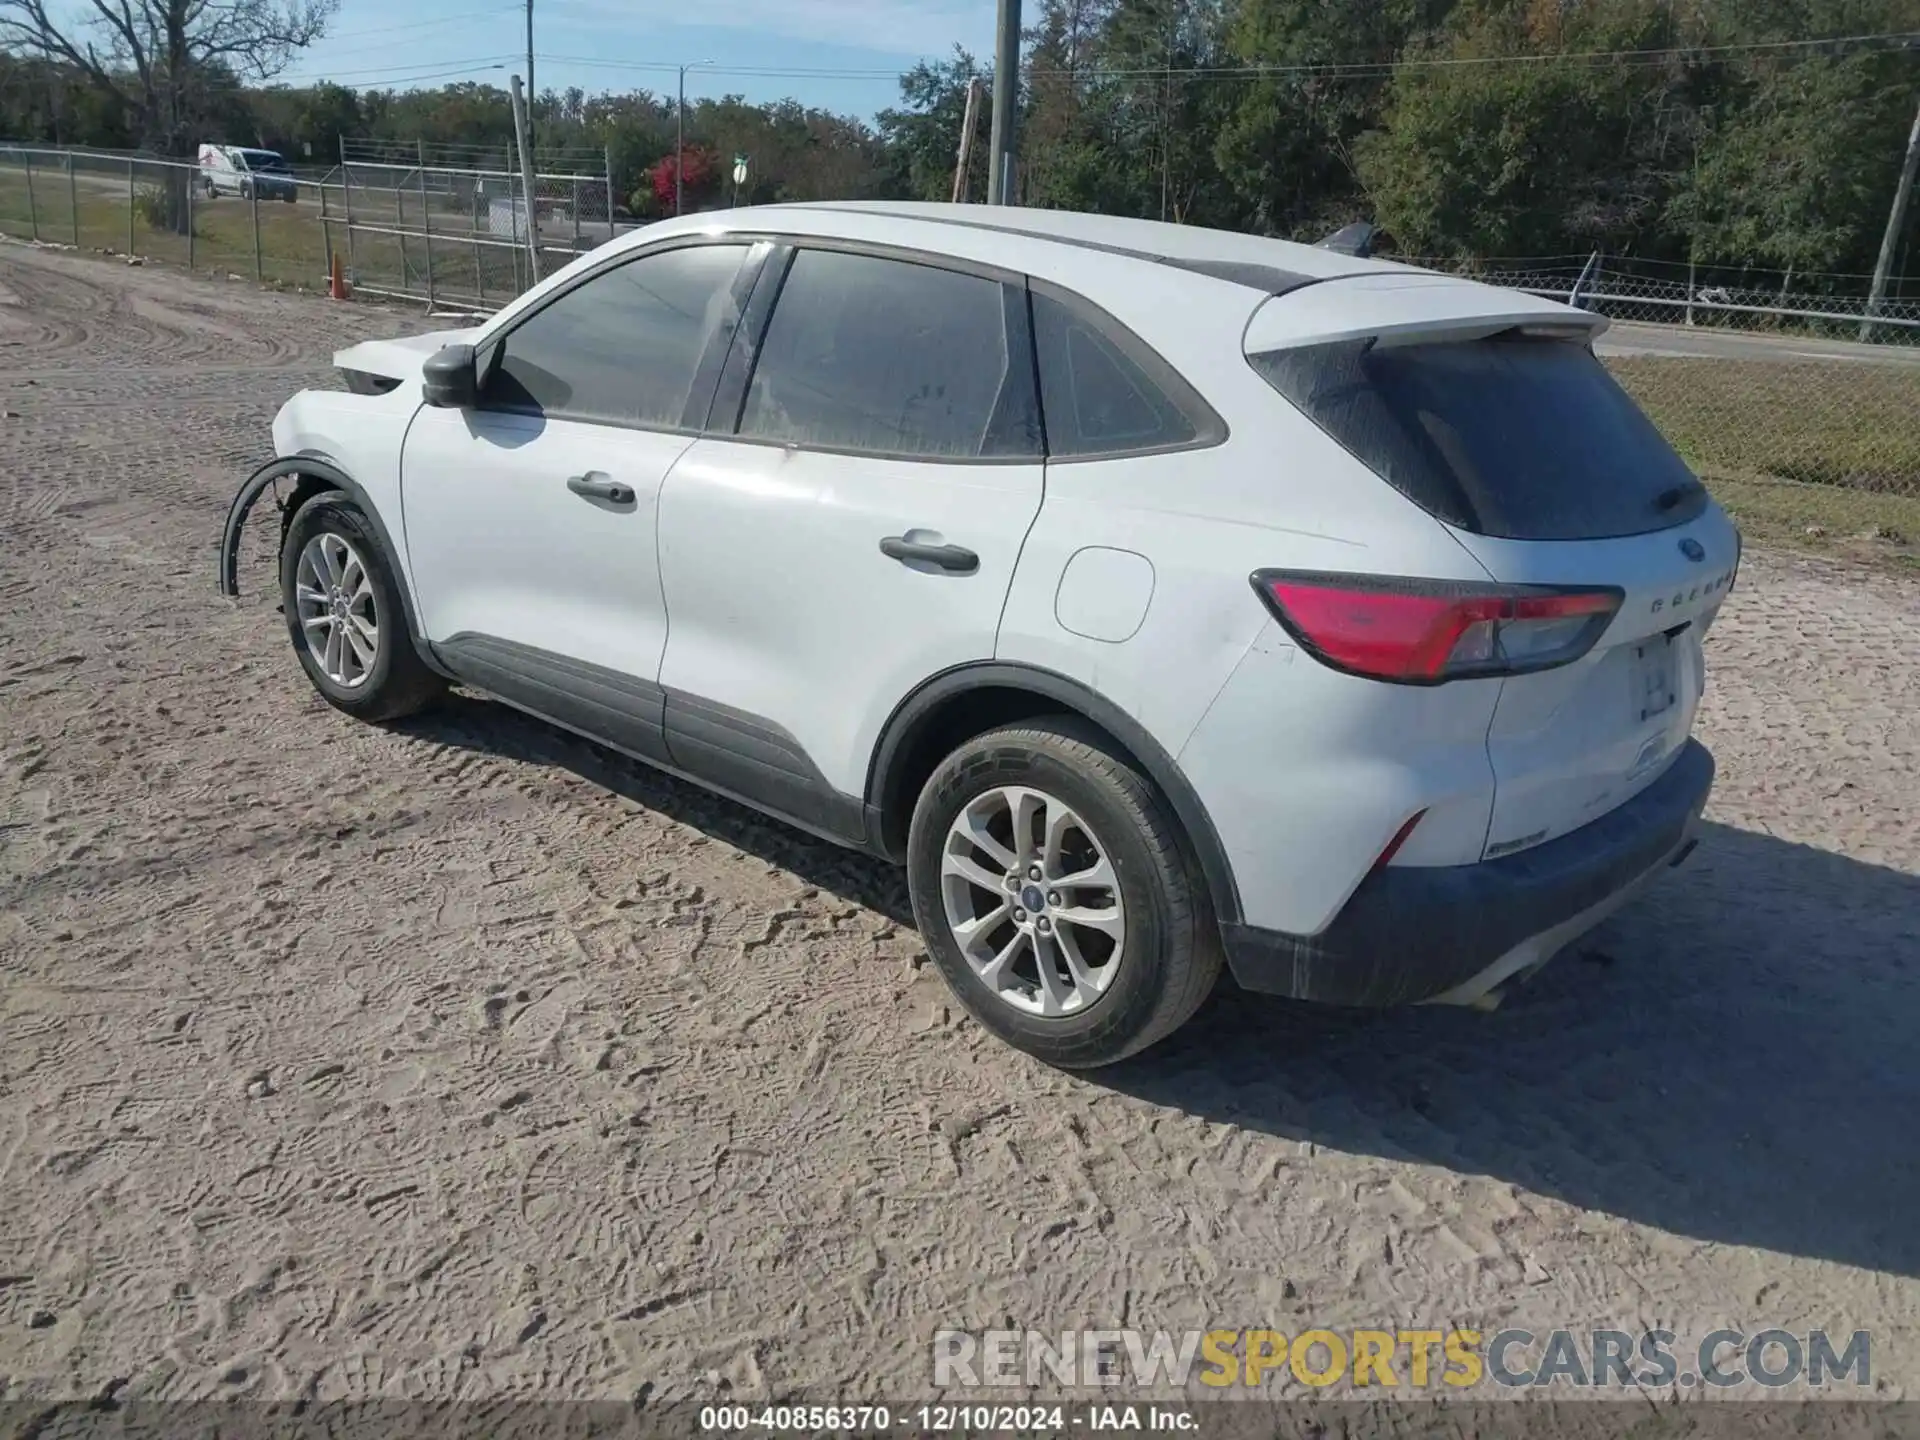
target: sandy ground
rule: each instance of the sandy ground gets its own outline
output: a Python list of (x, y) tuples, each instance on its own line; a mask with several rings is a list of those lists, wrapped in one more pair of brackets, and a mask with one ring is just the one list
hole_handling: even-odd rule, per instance
[(1053, 1073), (991, 1042), (950, 1008), (910, 928), (901, 878), (491, 705), (463, 699), (393, 731), (357, 725), (321, 704), (291, 658), (257, 545), (236, 607), (213, 594), (213, 542), (236, 480), (267, 452), (270, 414), (347, 339), (420, 327), (420, 319), (7, 247), (0, 248), (0, 1385), (11, 1396), (760, 1396), (923, 1397), (935, 1326), (1564, 1325), (1871, 1329), (1877, 1394), (1920, 1396), (1920, 586), (1872, 573), (1754, 553), (1715, 636), (1704, 730), (1722, 774), (1697, 856), (1496, 1015), (1432, 1011), (1348, 1021), (1222, 991), (1186, 1032), (1149, 1056), (1092, 1079)]

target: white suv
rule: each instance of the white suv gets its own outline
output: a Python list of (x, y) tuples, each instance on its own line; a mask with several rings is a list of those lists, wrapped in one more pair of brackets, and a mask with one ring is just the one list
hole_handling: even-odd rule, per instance
[(232, 594), (240, 526), (267, 486), (290, 480), (280, 551), (285, 616), (299, 661), (328, 702), (371, 721), (416, 711), (454, 680), (851, 847), (905, 863), (923, 937), (961, 1003), (997, 1036), (1061, 1066), (1110, 1063), (1170, 1033), (1200, 1005), (1224, 960), (1246, 989), (1351, 1006), (1435, 1000), (1487, 1004), (1688, 850), (1714, 766), (1689, 733), (1703, 686), (1702, 640), (1736, 574), (1739, 534), (1590, 351), (1598, 316), (1506, 289), (1257, 237), (1070, 213), (878, 203), (745, 209), (652, 226), (579, 259), (476, 329), (358, 345), (336, 356), (349, 388), (296, 394), (273, 425), (277, 456), (235, 496), (219, 581)]

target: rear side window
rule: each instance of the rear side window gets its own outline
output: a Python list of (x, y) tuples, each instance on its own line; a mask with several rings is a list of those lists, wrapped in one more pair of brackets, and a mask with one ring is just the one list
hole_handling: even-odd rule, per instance
[(1056, 459), (1157, 451), (1202, 443), (1202, 427), (1217, 424), (1196, 397), (1188, 396), (1185, 409), (1168, 391), (1185, 388), (1168, 366), (1116, 325), (1101, 323), (1101, 318), (1036, 290), (1031, 298), (1049, 457)]
[(752, 375), (739, 425), (740, 436), (828, 450), (959, 460), (1040, 455), (1039, 430), (1022, 305), (1012, 304), (1003, 284), (980, 276), (870, 255), (803, 249), (796, 254), (778, 296)]
[(1671, 446), (1582, 341), (1512, 332), (1483, 339), (1383, 347), (1368, 339), (1276, 351), (1251, 357), (1253, 366), (1275, 389), (1372, 470), (1436, 517), (1472, 532), (1495, 537), (1543, 540), (1580, 540), (1647, 533), (1692, 519), (1705, 506), (1705, 494)]
[(538, 310), (506, 335), (485, 386), (488, 408), (630, 427), (677, 429), (686, 424), (689, 394), (703, 351), (731, 306), (731, 285), (749, 247), (733, 243), (680, 248), (641, 257), (592, 277)]

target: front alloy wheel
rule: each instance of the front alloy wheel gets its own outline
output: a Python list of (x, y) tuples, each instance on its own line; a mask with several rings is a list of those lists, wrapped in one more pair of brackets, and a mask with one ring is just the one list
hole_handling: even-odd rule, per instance
[(301, 550), (296, 571), (296, 600), (302, 636), (312, 658), (329, 680), (349, 691), (365, 685), (379, 656), (381, 628), (375, 589), (364, 559), (346, 538), (329, 530), (314, 535)]

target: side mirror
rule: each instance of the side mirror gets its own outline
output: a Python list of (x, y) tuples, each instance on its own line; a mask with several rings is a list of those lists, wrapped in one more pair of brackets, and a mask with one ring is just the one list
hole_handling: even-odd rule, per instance
[(478, 383), (475, 352), (471, 345), (456, 344), (443, 347), (425, 361), (422, 368), (423, 398), (425, 405), (441, 408), (466, 408), (476, 404), (478, 397)]

